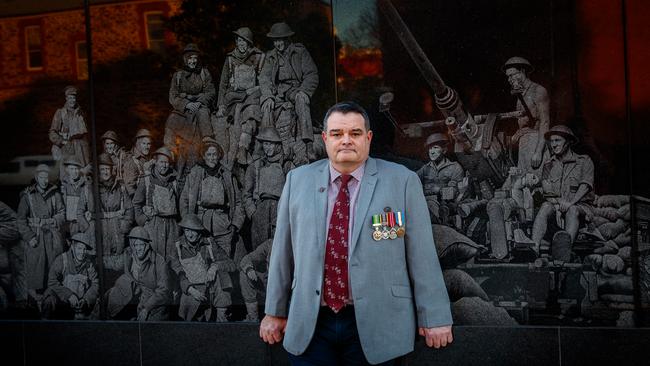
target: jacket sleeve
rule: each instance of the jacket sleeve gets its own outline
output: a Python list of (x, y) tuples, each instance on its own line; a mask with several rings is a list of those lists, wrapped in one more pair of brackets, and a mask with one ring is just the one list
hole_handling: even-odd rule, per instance
[(311, 99), (317, 87), (319, 82), (319, 78), (318, 71), (316, 65), (313, 60), (306, 48), (302, 48), (301, 56), (302, 72), (302, 79), (300, 87), (300, 90), (304, 91)]
[(94, 263), (90, 262), (88, 266), (87, 274), (90, 282), (90, 286), (83, 296), (83, 298), (91, 308), (98, 298), (99, 290), (99, 282), (97, 272)]
[(226, 56), (220, 77), (220, 80), (218, 92), (217, 107), (225, 106), (226, 101), (225, 100), (225, 95), (227, 91), (230, 78), (230, 69), (228, 65), (229, 59), (230, 56)]
[(250, 218), (256, 209), (255, 203), (253, 197), (255, 186), (255, 179), (256, 163), (254, 162), (247, 167), (244, 180), (244, 186), (242, 194), (242, 201), (243, 205), (246, 215)]
[(233, 213), (231, 220), (231, 224), (235, 226), (240, 230), (242, 226), (246, 217), (244, 212), (242, 203), (241, 198), (241, 194), (237, 185), (237, 183), (232, 175), (231, 175), (229, 183), (233, 189), (232, 190), (234, 196), (230, 203), (235, 205)]
[(190, 213), (189, 202), (189, 196), (190, 192), (189, 191), (192, 180), (193, 172), (192, 170), (188, 175), (186, 179), (186, 184), (184, 184), (179, 198), (179, 211), (182, 217)]
[(59, 108), (55, 113), (52, 120), (51, 127), (49, 131), (49, 138), (52, 144), (59, 146), (63, 145), (63, 138), (58, 132), (61, 128), (62, 120), (61, 115), (61, 111)]
[(156, 255), (155, 261), (156, 281), (156, 287), (153, 294), (147, 300), (143, 307), (149, 311), (150, 311), (156, 307), (168, 304), (170, 291), (170, 277), (169, 268), (167, 264), (161, 256)]
[(65, 275), (63, 267), (63, 256), (68, 254), (64, 253), (56, 258), (53, 263), (49, 270), (48, 275), (48, 289), (54, 293), (60, 300), (67, 301), (73, 293), (71, 290), (63, 286), (63, 280)]
[(266, 100), (273, 97), (275, 93), (273, 83), (273, 67), (272, 62), (268, 62), (270, 61), (267, 52), (266, 57), (259, 75), (259, 81), (261, 92), (260, 104)]
[(20, 196), (20, 200), (17, 213), (17, 223), (18, 229), (22, 238), (25, 242), (29, 242), (36, 234), (28, 224), (28, 219), (30, 215), (30, 209), (28, 201), (28, 191), (23, 191)]
[(16, 213), (8, 206), (4, 203), (0, 201), (0, 245), (5, 245), (20, 239), (20, 234), (18, 230), (17, 221), (17, 217)]
[(173, 108), (178, 111), (183, 112), (185, 108), (189, 101), (185, 98), (181, 97), (180, 89), (178, 84), (180, 78), (179, 76), (181, 71), (177, 71), (172, 77), (169, 93), (169, 101)]
[(449, 300), (437, 254), (435, 248), (429, 215), (421, 184), (415, 173), (410, 172), (406, 182), (405, 205), (407, 209), (407, 216), (405, 242), (408, 270), (413, 290), (417, 314), (418, 326), (428, 328), (453, 324)]
[(91, 195), (92, 193), (90, 189), (86, 189), (81, 196), (79, 202), (77, 206), (77, 213), (76, 213), (78, 225), (81, 232), (86, 232), (90, 226), (90, 222), (86, 218), (85, 213), (89, 212), (94, 215), (94, 201)]
[(146, 204), (146, 183), (144, 179), (141, 179), (138, 184), (135, 192), (133, 198), (132, 202), (134, 210), (134, 215), (136, 223), (140, 226), (143, 226), (147, 222), (148, 218), (143, 212), (143, 208)]
[(122, 188), (125, 190), (121, 192), (121, 198), (124, 203), (124, 213), (120, 219), (120, 229), (123, 234), (127, 234), (132, 226), (134, 221), (134, 207), (132, 201), (127, 192), (125, 188)]
[(52, 198), (54, 201), (55, 212), (53, 218), (55, 219), (56, 223), (59, 228), (63, 227), (63, 226), (65, 222), (65, 206), (63, 202), (63, 198), (60, 192), (57, 191)]
[(205, 68), (200, 72), (204, 76), (202, 92), (198, 97), (198, 101), (205, 106), (211, 109), (212, 102), (215, 98), (216, 93), (215, 89), (210, 72)]
[[(274, 316), (287, 317), (293, 273), (294, 264), (290, 225), (278, 225), (276, 229), (271, 252), (265, 308), (265, 313)], [(278, 206), (277, 222), (290, 223), (290, 212), (289, 208), (291, 185), (291, 181), (293, 170), (288, 174)]]

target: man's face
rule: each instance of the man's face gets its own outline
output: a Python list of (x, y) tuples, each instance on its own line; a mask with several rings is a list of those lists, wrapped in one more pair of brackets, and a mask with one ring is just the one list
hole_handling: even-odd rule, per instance
[(76, 105), (76, 95), (74, 94), (67, 94), (66, 97), (66, 106), (71, 107), (77, 106)]
[(428, 151), (429, 159), (433, 162), (438, 162), (443, 158), (446, 151), (446, 148), (440, 145), (436, 144), (430, 146)]
[(70, 179), (74, 181), (78, 179), (80, 174), (80, 170), (78, 166), (70, 164), (66, 166), (66, 171)]
[(99, 176), (100, 180), (104, 182), (109, 181), (112, 176), (112, 167), (109, 165), (99, 165)]
[(344, 114), (340, 112), (334, 112), (329, 117), (327, 121), (327, 131), (322, 132), (322, 137), (325, 144), (329, 160), (335, 165), (357, 167), (368, 158), (371, 141), (373, 136), (372, 131), (367, 131), (365, 127), (363, 116), (359, 113), (351, 112)]
[(289, 41), (285, 38), (276, 38), (278, 39), (274, 39), (273, 42), (275, 49), (281, 52), (285, 50), (287, 46), (288, 42)]
[(117, 145), (116, 144), (114, 140), (110, 139), (105, 139), (104, 142), (104, 152), (108, 154), (113, 154), (115, 151)]
[(83, 261), (85, 258), (87, 250), (87, 248), (85, 244), (77, 241), (73, 241), (72, 244), (72, 249), (74, 257), (77, 261)]
[(169, 168), (169, 161), (168, 157), (164, 155), (158, 154), (157, 156), (156, 154), (155, 167), (156, 169), (159, 174), (166, 174)]
[(142, 154), (146, 156), (150, 154), (149, 153), (151, 148), (151, 139), (148, 137), (142, 137), (137, 140), (136, 144), (138, 149)]
[(199, 232), (191, 229), (185, 228), (183, 228), (184, 235), (186, 239), (189, 243), (196, 243), (200, 237), (201, 236)]
[(508, 81), (511, 86), (512, 90), (519, 90), (523, 89), (524, 82), (527, 78), (524, 72), (519, 70), (515, 68), (508, 68), (505, 73)]
[(132, 247), (135, 254), (138, 259), (142, 260), (146, 256), (148, 248), (149, 248), (149, 244), (147, 241), (137, 238), (130, 238), (130, 246)]
[(199, 56), (196, 54), (190, 54), (190, 55), (186, 57), (186, 64), (190, 69), (194, 69), (197, 67), (199, 59)]
[(267, 157), (271, 157), (277, 154), (281, 145), (278, 143), (267, 141), (263, 141), (262, 144), (262, 148), (264, 152)]
[(558, 135), (551, 135), (550, 138), (550, 145), (552, 153), (557, 156), (561, 155), (565, 152), (568, 147), (568, 143), (566, 139), (562, 136)]
[(248, 42), (243, 38), (238, 36), (237, 38), (236, 36), (236, 46), (239, 51), (243, 53), (244, 53), (248, 50), (249, 46)]
[(37, 186), (41, 188), (41, 189), (45, 189), (47, 186), (49, 182), (49, 174), (46, 172), (40, 172), (35, 176), (35, 180), (37, 184)]
[(219, 158), (219, 154), (217, 149), (215, 146), (211, 146), (205, 151), (204, 156), (204, 160), (206, 164), (207, 165), (212, 168), (213, 167), (218, 163)]

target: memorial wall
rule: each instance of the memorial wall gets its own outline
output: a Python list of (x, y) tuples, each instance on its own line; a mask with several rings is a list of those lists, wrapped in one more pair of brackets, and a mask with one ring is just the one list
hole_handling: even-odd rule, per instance
[[(368, 110), (374, 135), (371, 156), (397, 162), (417, 172), (423, 187), (456, 325), (516, 326), (525, 325), (645, 327), (650, 290), (650, 190), (644, 168), (648, 78), (640, 72), (645, 59), (642, 6), (634, 2), (533, 0), (455, 1), (298, 1), (100, 0), (96, 1), (7, 1), (0, 4), (0, 115), (5, 136), (0, 151), (0, 319), (12, 320), (48, 319), (153, 321), (256, 322), (263, 316), (268, 263), (276, 221), (277, 205), (287, 171), (326, 157), (320, 135), (324, 111), (337, 101), (355, 100)], [(375, 240), (388, 240), (409, 225), (409, 211), (398, 217), (389, 212), (377, 216)]]

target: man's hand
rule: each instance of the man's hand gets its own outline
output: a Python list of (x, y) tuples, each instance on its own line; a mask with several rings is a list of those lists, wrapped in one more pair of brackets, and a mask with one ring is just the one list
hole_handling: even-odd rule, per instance
[(419, 335), (424, 336), (427, 346), (436, 348), (436, 349), (447, 346), (447, 344), (452, 343), (453, 339), (452, 330), (452, 326), (446, 326), (430, 328), (419, 327)]
[(567, 212), (572, 205), (572, 203), (565, 200), (560, 200), (562, 199), (558, 200), (558, 201), (560, 212), (565, 213)]
[(199, 291), (193, 287), (189, 287), (188, 290), (188, 294), (190, 295), (196, 300), (200, 302), (204, 302), (207, 301), (207, 298)]
[(146, 309), (142, 309), (138, 314), (137, 320), (140, 321), (146, 321), (148, 317), (149, 311)]
[(249, 268), (246, 272), (247, 277), (252, 281), (256, 281), (258, 280), (258, 276), (256, 274), (255, 270), (251, 268)]
[(196, 113), (202, 104), (199, 102), (189, 102), (191, 103), (187, 103), (185, 108), (191, 112), (192, 113)]
[(215, 280), (218, 268), (217, 268), (216, 264), (213, 263), (209, 268), (207, 272), (207, 282), (212, 282)]
[(260, 331), (259, 333), (264, 342), (271, 344), (279, 343), (282, 339), (284, 334), (287, 322), (287, 318), (283, 317), (279, 317), (268, 315), (266, 315), (261, 322), (260, 327)]
[(225, 106), (221, 105), (219, 106), (218, 107), (218, 111), (217, 109), (216, 116), (219, 117), (224, 117), (226, 113), (226, 111)]
[(533, 169), (537, 169), (540, 165), (542, 160), (542, 156), (541, 152), (536, 151), (531, 158), (531, 166)]
[(36, 236), (34, 237), (29, 241), (29, 245), (33, 248), (36, 248), (38, 245), (38, 241)]
[(270, 113), (274, 108), (274, 100), (271, 98), (267, 98), (262, 104), (262, 111), (266, 113)]
[(78, 297), (74, 294), (73, 294), (69, 297), (68, 301), (71, 307), (73, 308), (77, 308), (78, 306), (79, 301)]
[(149, 206), (143, 206), (143, 213), (149, 218), (153, 217), (154, 216), (154, 212), (153, 207)]

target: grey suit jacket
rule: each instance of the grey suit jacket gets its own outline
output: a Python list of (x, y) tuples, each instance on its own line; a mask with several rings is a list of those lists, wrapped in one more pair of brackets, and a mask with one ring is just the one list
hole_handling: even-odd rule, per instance
[[(433, 240), (429, 216), (420, 181), (416, 174), (400, 165), (369, 157), (359, 189), (349, 257), (349, 276), (358, 330), (364, 354), (370, 363), (380, 363), (412, 351), (416, 334), (416, 326), (431, 327), (453, 324), (449, 302)], [(326, 237), (327, 188), (329, 180), (329, 169), (327, 159), (289, 171), (278, 207), (277, 226), (271, 253), (265, 312), (270, 315), (288, 317), (284, 343), (286, 350), (294, 354), (303, 354), (313, 336), (320, 307)], [(372, 215), (384, 212), (385, 206), (405, 214), (406, 236), (393, 240), (374, 241), (371, 236), (373, 229), (371, 225)]]

